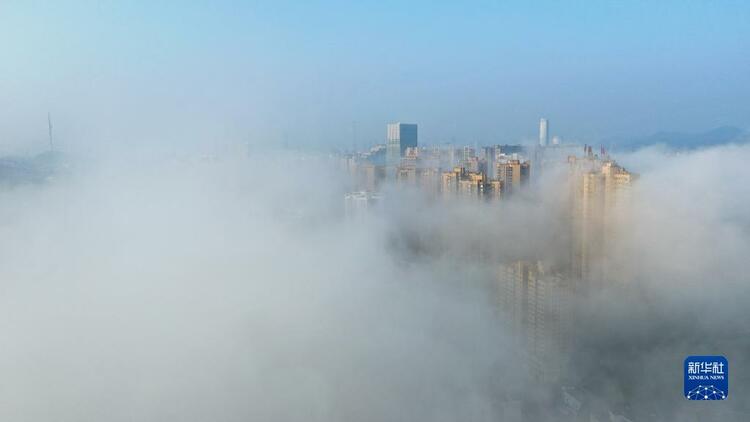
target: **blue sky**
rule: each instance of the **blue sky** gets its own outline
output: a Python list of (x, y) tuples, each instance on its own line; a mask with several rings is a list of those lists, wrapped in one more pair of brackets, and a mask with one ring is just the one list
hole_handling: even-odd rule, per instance
[(525, 141), (534, 137), (539, 116), (549, 117), (551, 132), (566, 139), (593, 143), (605, 136), (646, 134), (661, 130), (700, 131), (727, 124), (750, 129), (750, 4), (746, 2), (594, 2), (356, 2), (59, 2), (5, 1), (0, 6), (0, 144), (28, 147), (44, 141), (46, 112), (52, 111), (59, 138), (79, 142), (117, 143), (134, 142), (196, 143), (243, 140), (308, 144), (350, 145), (354, 125), (360, 144), (383, 141), (386, 121), (419, 122), (422, 142), (488, 143)]

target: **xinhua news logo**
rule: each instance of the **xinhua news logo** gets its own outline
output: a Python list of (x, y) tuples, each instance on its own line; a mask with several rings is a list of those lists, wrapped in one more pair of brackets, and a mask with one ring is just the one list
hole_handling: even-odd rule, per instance
[(684, 395), (689, 400), (725, 400), (728, 395), (728, 383), (729, 367), (727, 359), (722, 356), (688, 356), (684, 362)]

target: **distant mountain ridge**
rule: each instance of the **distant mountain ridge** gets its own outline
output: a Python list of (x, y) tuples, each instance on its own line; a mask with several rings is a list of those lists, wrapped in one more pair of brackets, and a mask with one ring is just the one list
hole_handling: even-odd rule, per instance
[(648, 146), (661, 144), (676, 149), (693, 149), (735, 143), (746, 143), (750, 142), (750, 133), (736, 127), (730, 126), (723, 126), (705, 132), (697, 133), (671, 132), (659, 132), (648, 136), (631, 138), (623, 137), (615, 137), (606, 139), (602, 142), (611, 148), (632, 150)]

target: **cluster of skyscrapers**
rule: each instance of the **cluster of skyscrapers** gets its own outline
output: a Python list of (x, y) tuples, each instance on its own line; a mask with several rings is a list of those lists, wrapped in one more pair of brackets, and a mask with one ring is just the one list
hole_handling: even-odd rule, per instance
[(562, 185), (569, 191), (562, 209), (562, 233), (568, 244), (561, 259), (541, 256), (537, 259), (500, 264), (497, 280), (499, 302), (506, 312), (505, 321), (523, 340), (528, 352), (528, 368), (537, 381), (557, 382), (562, 374), (576, 314), (573, 299), (581, 300), (607, 286), (616, 277), (616, 245), (619, 231), (625, 226), (632, 197), (632, 186), (637, 176), (620, 166), (602, 150), (600, 155), (595, 155), (590, 146), (583, 146), (583, 156), (570, 155), (567, 159), (567, 178)]
[(483, 147), (478, 150), (469, 146), (458, 148), (451, 146), (440, 146), (422, 147), (418, 146), (418, 128), (416, 124), (392, 123), (387, 126), (386, 144), (373, 147), (368, 152), (351, 154), (343, 157), (342, 165), (349, 171), (358, 190), (365, 192), (377, 192), (383, 183), (392, 182), (398, 186), (417, 188), (427, 195), (446, 198), (460, 197), (478, 200), (497, 200), (523, 189), (530, 181), (531, 163), (522, 156), (528, 150), (520, 145), (496, 145)]
[(342, 165), (349, 173), (357, 191), (347, 195), (345, 201), (348, 215), (358, 215), (384, 199), (378, 191), (386, 183), (410, 189), (417, 189), (436, 200), (463, 201), (490, 204), (496, 201), (505, 201), (530, 187), (532, 172), (539, 174), (552, 167), (563, 176), (560, 180), (553, 179), (563, 193), (567, 190), (560, 220), (565, 222), (562, 235), (568, 240), (563, 259), (540, 256), (509, 262), (498, 262), (495, 281), (496, 304), (503, 312), (506, 328), (516, 333), (525, 347), (527, 368), (534, 379), (546, 383), (555, 382), (564, 377), (565, 358), (576, 316), (574, 300), (586, 296), (609, 280), (612, 273), (611, 249), (631, 199), (631, 188), (636, 176), (617, 164), (602, 148), (597, 155), (588, 145), (563, 144), (556, 135), (549, 143), (549, 121), (541, 118), (539, 125), (539, 141), (537, 145), (496, 145), (481, 147), (419, 146), (417, 124), (395, 123), (387, 125), (386, 145), (378, 145), (363, 153), (350, 154), (342, 157)]

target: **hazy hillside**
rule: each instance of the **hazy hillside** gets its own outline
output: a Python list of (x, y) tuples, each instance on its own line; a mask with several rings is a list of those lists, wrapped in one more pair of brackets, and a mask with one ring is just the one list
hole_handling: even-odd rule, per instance
[(705, 132), (697, 133), (673, 132), (659, 132), (648, 136), (631, 138), (625, 137), (615, 137), (607, 139), (603, 143), (611, 148), (620, 149), (636, 149), (647, 146), (660, 144), (679, 149), (692, 149), (734, 143), (747, 143), (750, 139), (750, 133), (736, 127), (728, 126), (723, 126)]

